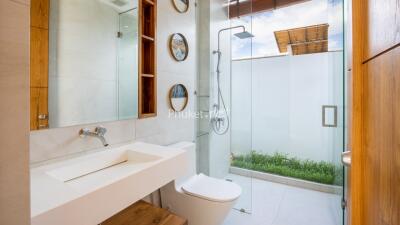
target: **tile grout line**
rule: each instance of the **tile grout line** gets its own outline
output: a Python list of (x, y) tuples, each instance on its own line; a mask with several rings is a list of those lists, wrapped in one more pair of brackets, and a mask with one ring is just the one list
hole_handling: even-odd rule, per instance
[(286, 187), (284, 187), (285, 190), (281, 199), (279, 203), (278, 209), (276, 215), (272, 221), (271, 225), (274, 225), (280, 213), (281, 208), (283, 203), (283, 201), (287, 194), (288, 190), (288, 188)]

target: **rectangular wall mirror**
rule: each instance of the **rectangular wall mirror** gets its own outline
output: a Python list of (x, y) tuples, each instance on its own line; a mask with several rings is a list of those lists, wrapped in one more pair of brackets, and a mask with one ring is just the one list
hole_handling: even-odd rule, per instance
[(83, 1), (65, 0), (32, 0), (32, 9), (39, 6), (40, 10), (31, 10), (31, 130), (62, 127), (84, 124), (138, 118), (138, 5), (137, 0), (87, 0)]

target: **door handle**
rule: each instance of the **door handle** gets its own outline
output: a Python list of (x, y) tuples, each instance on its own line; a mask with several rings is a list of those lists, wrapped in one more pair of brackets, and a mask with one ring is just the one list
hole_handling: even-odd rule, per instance
[(350, 167), (351, 165), (351, 151), (344, 151), (346, 152), (342, 152), (341, 157), (342, 164), (347, 167)]
[[(323, 105), (322, 108), (322, 126), (325, 127), (337, 127), (338, 125), (338, 109), (336, 105)], [(332, 118), (330, 118), (326, 115), (329, 111), (330, 117), (334, 117)]]

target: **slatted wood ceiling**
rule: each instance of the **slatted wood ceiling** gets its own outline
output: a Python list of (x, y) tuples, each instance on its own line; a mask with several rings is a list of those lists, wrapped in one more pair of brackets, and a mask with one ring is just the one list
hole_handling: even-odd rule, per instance
[(259, 13), (289, 6), (309, 1), (311, 0), (230, 0), (229, 7), (229, 14), (230, 18), (234, 18), (248, 15), (256, 13)]

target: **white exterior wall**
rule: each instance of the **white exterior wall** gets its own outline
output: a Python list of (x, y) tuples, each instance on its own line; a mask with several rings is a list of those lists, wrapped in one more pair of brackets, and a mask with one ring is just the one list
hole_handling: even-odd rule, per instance
[[(233, 61), (232, 68), (232, 131), (231, 144), (232, 152), (236, 154), (247, 153), (253, 150), (270, 154), (277, 152), (285, 153), (299, 158), (333, 162), (338, 152), (342, 150), (342, 122), (343, 114), (342, 110), (343, 94), (343, 70), (342, 51), (325, 53), (296, 56), (288, 56), (264, 58), (249, 60)], [(338, 128), (322, 127), (322, 105), (338, 105)]]

